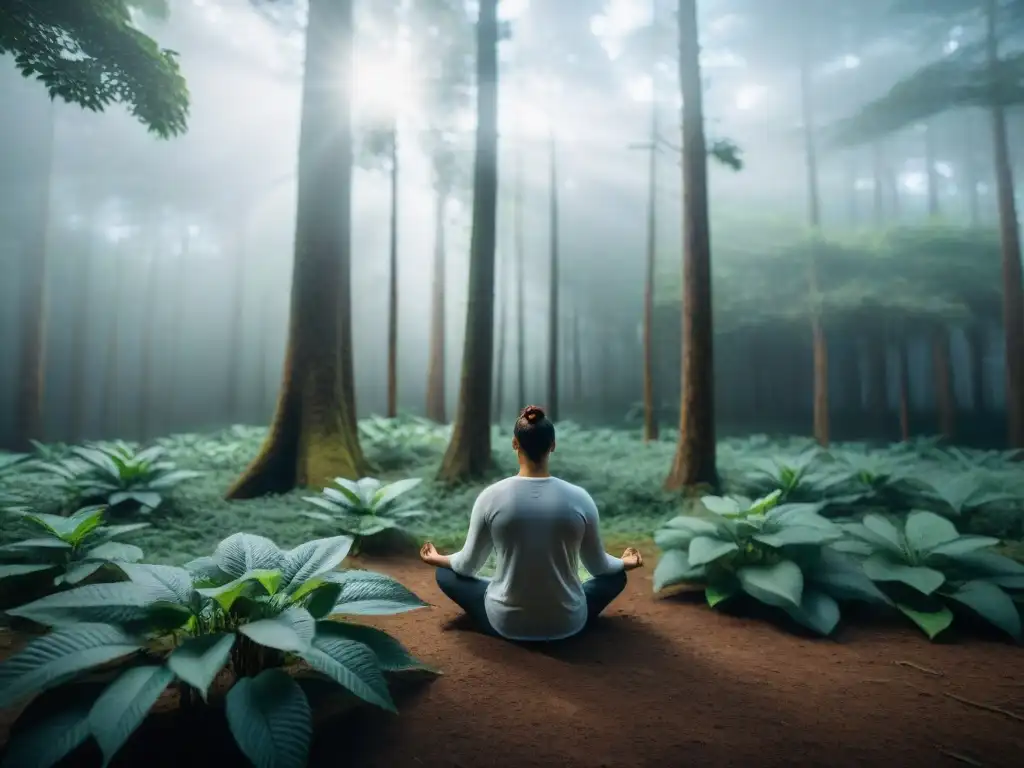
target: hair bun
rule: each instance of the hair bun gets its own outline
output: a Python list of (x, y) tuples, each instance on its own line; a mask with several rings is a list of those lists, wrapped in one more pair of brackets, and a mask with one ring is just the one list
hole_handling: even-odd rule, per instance
[(522, 416), (527, 422), (533, 424), (545, 418), (545, 413), (541, 407), (534, 405), (530, 405), (523, 409)]

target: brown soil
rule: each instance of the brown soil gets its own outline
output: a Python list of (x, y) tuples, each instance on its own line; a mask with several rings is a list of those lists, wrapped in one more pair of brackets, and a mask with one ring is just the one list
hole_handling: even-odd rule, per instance
[[(638, 768), (686, 765), (713, 766), (986, 766), (1024, 766), (1024, 655), (1019, 648), (985, 637), (958, 638), (956, 644), (932, 644), (909, 628), (873, 619), (845, 628), (834, 641), (805, 638), (769, 622), (714, 612), (695, 600), (652, 598), (649, 568), (632, 574), (627, 590), (586, 636), (544, 648), (507, 643), (472, 632), (437, 590), (431, 569), (404, 560), (377, 560), (363, 565), (392, 574), (437, 607), (371, 622), (392, 632), (423, 660), (443, 670), (444, 677), (397, 695), (399, 717), (362, 710), (334, 726), (318, 729), (313, 765), (370, 768), (482, 768), (487, 767)], [(149, 727), (130, 742), (119, 764), (165, 766), (218, 760), (221, 766), (244, 764), (227, 749), (214, 749), (212, 734), (189, 733), (193, 751), (189, 758), (180, 733), (173, 742)]]

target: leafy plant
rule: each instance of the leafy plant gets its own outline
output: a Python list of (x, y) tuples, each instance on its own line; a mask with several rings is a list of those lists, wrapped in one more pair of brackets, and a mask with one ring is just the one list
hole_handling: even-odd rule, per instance
[(84, 508), (67, 517), (19, 510), (8, 512), (8, 516), (16, 518), (28, 525), (32, 533), (29, 537), (0, 546), (0, 583), (10, 579), (17, 579), (20, 587), (31, 594), (39, 594), (29, 585), (25, 585), (21, 580), (26, 578), (46, 583), (50, 588), (75, 585), (89, 579), (106, 566), (138, 562), (143, 557), (143, 551), (137, 546), (116, 541), (121, 536), (148, 527), (146, 523), (118, 525), (103, 525), (105, 507), (93, 506)]
[(375, 462), (384, 469), (392, 469), (407, 466), (409, 462), (434, 457), (445, 447), (451, 427), (437, 424), (425, 418), (407, 415), (403, 415), (396, 418), (386, 418), (378, 416), (371, 416), (359, 421), (360, 436)]
[(24, 503), (23, 496), (11, 490), (7, 486), (8, 481), (26, 470), (29, 457), (27, 454), (0, 453), (0, 511)]
[(173, 463), (161, 460), (165, 449), (156, 446), (136, 452), (128, 443), (117, 443), (71, 447), (71, 458), (55, 462), (38, 462), (37, 468), (54, 477), (54, 484), (78, 503), (104, 503), (114, 512), (137, 510), (147, 513), (157, 508), (163, 501), (166, 493), (184, 481), (200, 476), (199, 472), (177, 469)]
[(910, 513), (904, 521), (892, 520), (879, 514), (867, 514), (861, 522), (843, 525), (852, 540), (841, 547), (862, 557), (864, 573), (877, 584), (899, 610), (933, 640), (954, 622), (953, 607), (964, 607), (1020, 642), (1022, 638), (1021, 616), (1013, 597), (1024, 589), (1024, 565), (990, 550), (1000, 540), (990, 537), (960, 534), (952, 522), (932, 512), (919, 510)]
[(421, 478), (411, 478), (385, 484), (374, 478), (363, 478), (357, 481), (335, 478), (334, 483), (336, 487), (325, 487), (320, 496), (306, 497), (303, 500), (325, 511), (303, 513), (306, 517), (333, 525), (342, 532), (354, 537), (357, 545), (363, 540), (390, 530), (405, 531), (405, 521), (424, 515), (422, 511), (409, 505), (407, 494), (422, 482)]
[(842, 538), (842, 529), (818, 513), (820, 505), (804, 504), (777, 505), (782, 493), (778, 491), (755, 501), (740, 497), (703, 497), (702, 504), (711, 513), (710, 517), (685, 515), (674, 518), (655, 534), (655, 543), (664, 551), (654, 572), (655, 592), (682, 583), (702, 584), (708, 604), (714, 607), (743, 593), (766, 605), (781, 609), (798, 623), (825, 636), (833, 632), (840, 619), (839, 599), (885, 602), (885, 596), (865, 577), (857, 562), (827, 546)]
[(921, 466), (912, 457), (896, 454), (874, 453), (858, 453), (850, 450), (835, 454), (836, 462), (835, 468), (836, 476), (832, 487), (839, 495), (831, 500), (839, 507), (883, 507), (893, 509), (906, 509), (917, 497), (920, 491), (920, 483), (917, 478)]
[[(336, 571), (353, 542), (345, 536), (310, 541), (285, 552), (265, 537), (238, 533), (222, 541), (211, 557), (200, 558), (185, 568), (142, 564), (124, 565), (129, 582), (88, 585), (44, 598), (13, 611), (17, 615), (55, 628), (0, 665), (0, 709), (47, 691), (57, 701), (63, 691), (69, 705), (13, 738), (7, 760), (19, 765), (15, 756), (36, 755), (46, 745), (47, 766), (52, 765), (91, 737), (109, 763), (169, 687), (177, 688), (184, 707), (198, 709), (212, 701), (214, 681), (227, 669), (231, 685), (223, 699), (229, 729), (242, 752), (255, 766), (306, 766), (313, 724), (307, 689), (312, 684), (334, 683), (362, 700), (389, 711), (395, 710), (384, 672), (427, 669), (382, 630), (338, 620), (338, 616), (391, 614), (425, 607), (425, 603), (391, 577), (367, 571)], [(84, 706), (72, 702), (74, 683), (85, 673), (115, 663), (116, 678)], [(288, 674), (290, 664), (303, 674)]]
[(747, 461), (745, 467), (747, 476), (745, 484), (747, 490), (758, 495), (765, 495), (777, 490), (780, 492), (779, 503), (817, 502), (828, 496), (836, 486), (847, 481), (847, 477), (831, 472), (829, 465), (824, 463), (820, 449), (813, 448), (789, 458), (757, 457)]
[(929, 499), (936, 506), (933, 510), (947, 517), (966, 518), (982, 508), (993, 505), (1016, 505), (1021, 502), (1018, 494), (995, 488), (985, 477), (974, 473), (950, 474), (942, 471), (924, 479)]

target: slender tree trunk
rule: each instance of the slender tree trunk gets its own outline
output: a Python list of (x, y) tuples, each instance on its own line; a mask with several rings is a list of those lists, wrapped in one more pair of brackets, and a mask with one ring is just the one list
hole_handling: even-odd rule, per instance
[[(801, 105), (808, 190), (809, 224), (815, 239), (819, 236), (821, 225), (820, 195), (813, 98), (810, 72), (811, 66), (807, 40), (801, 47), (800, 79)], [(828, 349), (822, 307), (818, 305), (812, 308), (811, 320), (813, 372), (813, 434), (818, 443), (824, 447), (830, 443)], [(813, 297), (819, 294), (818, 256), (816, 247), (812, 251), (809, 269), (809, 290)]]
[(560, 418), (559, 407), (559, 337), (560, 307), (559, 303), (560, 289), (559, 262), (559, 224), (557, 154), (555, 138), (553, 132), (550, 138), (550, 196), (549, 200), (550, 230), (550, 271), (549, 286), (550, 290), (548, 328), (548, 378), (547, 385), (548, 391), (547, 414), (552, 421), (556, 421)]
[(104, 364), (104, 385), (101, 404), (100, 421), (104, 436), (117, 436), (119, 432), (121, 411), (118, 405), (120, 386), (120, 353), (121, 339), (120, 328), (122, 316), (121, 307), (123, 299), (123, 275), (126, 264), (122, 248), (119, 244), (114, 251), (114, 267), (113, 296), (109, 306), (109, 321)]
[(391, 161), (390, 171), (391, 193), (389, 270), (387, 373), (387, 397), (386, 414), (388, 418), (395, 418), (397, 414), (397, 366), (398, 302), (398, 195), (399, 169), (397, 139), (398, 141), (397, 125), (392, 128), (390, 141)]
[(181, 394), (182, 372), (186, 370), (185, 352), (186, 342), (186, 309), (190, 271), (192, 240), (192, 231), (187, 229), (182, 242), (181, 250), (177, 257), (174, 298), (171, 308), (170, 337), (170, 367), (165, 384), (165, 418), (171, 431), (178, 431), (182, 428), (184, 415)]
[(884, 226), (886, 221), (885, 192), (886, 181), (884, 151), (881, 141), (875, 141), (872, 145), (873, 179), (872, 189), (873, 203), (873, 219), (875, 228), (880, 229)]
[(335, 477), (358, 478), (368, 467), (359, 443), (352, 385), (351, 284), (351, 188), (353, 161), (351, 99), (354, 37), (353, 0), (311, 0), (309, 4), (301, 117), (295, 245), (288, 340), (276, 413), (260, 453), (226, 495), (236, 499), (283, 492), (298, 486), (325, 486)]
[(86, 396), (88, 384), (88, 365), (92, 340), (93, 271), (97, 243), (93, 233), (89, 231), (81, 235), (86, 241), (81, 264), (77, 277), (78, 285), (77, 304), (72, 332), (72, 343), (70, 367), (70, 394), (71, 404), (69, 439), (73, 443), (81, 443), (85, 436)]
[(847, 203), (847, 212), (848, 224), (851, 229), (856, 229), (860, 223), (859, 191), (857, 187), (858, 173), (858, 160), (857, 155), (849, 151), (846, 155)]
[(434, 217), (435, 231), (429, 357), (427, 382), (426, 413), (427, 417), (438, 423), (446, 423), (446, 377), (445, 373), (446, 359), (445, 349), (446, 345), (446, 271), (445, 214), (449, 193), (443, 183), (439, 182), (435, 191), (435, 208)]
[(660, 130), (657, 98), (653, 98), (651, 106), (651, 127), (649, 153), (648, 182), (647, 251), (646, 255), (643, 318), (643, 389), (644, 423), (643, 437), (645, 442), (657, 441), (659, 437), (659, 425), (654, 384), (653, 361), (653, 330), (654, 288), (657, 253), (657, 163)]
[(696, 0), (678, 0), (679, 83), (683, 102), (681, 128), (683, 199), (683, 259), (681, 407), (679, 436), (676, 453), (664, 487), (671, 490), (702, 485), (718, 486), (719, 480), (716, 463), (713, 329), (710, 234), (707, 186), (707, 151), (704, 130), (702, 81), (700, 62), (700, 42)]
[(952, 440), (955, 436), (955, 424), (956, 404), (952, 376), (950, 341), (950, 335), (947, 329), (943, 328), (934, 332), (932, 340), (932, 357), (934, 376), (934, 381), (939, 432), (945, 439)]
[(235, 261), (232, 267), (234, 282), (231, 299), (228, 364), (226, 386), (225, 417), (232, 423), (242, 422), (241, 405), (241, 388), (245, 338), (245, 302), (247, 290), (248, 267), (247, 262), (247, 212), (240, 218), (233, 248)]
[(466, 328), (459, 398), (451, 439), (438, 476), (449, 481), (483, 476), (491, 466), (490, 402), (493, 379), (495, 254), (496, 238), (498, 174), (498, 35), (497, 0), (480, 0), (477, 27), (477, 114), (473, 190), (473, 212)]
[(572, 381), (573, 396), (578, 414), (582, 408), (585, 394), (583, 380), (582, 347), (580, 333), (580, 319), (578, 311), (574, 311), (572, 318), (572, 331), (571, 335), (572, 341), (571, 345), (572, 349), (573, 376)]
[(932, 218), (938, 218), (941, 214), (939, 190), (939, 177), (936, 167), (936, 150), (933, 123), (929, 122), (925, 124), (924, 135), (927, 189), (927, 197), (928, 215)]
[(997, 35), (997, 0), (986, 0), (988, 65), (992, 80), (992, 136), (1002, 251), (1003, 303), (1003, 318), (1005, 342), (1006, 402), (1009, 448), (1024, 448), (1024, 287), (1022, 283), (1021, 248), (1005, 109), (995, 76), (1000, 66)]
[(516, 150), (516, 171), (514, 201), (514, 209), (516, 284), (516, 308), (517, 330), (516, 334), (517, 350), (517, 393), (518, 409), (526, 406), (526, 375), (525, 286), (525, 243), (523, 185), (523, 164), (522, 151)]
[(24, 192), (31, 201), (32, 236), (21, 260), (22, 274), (21, 292), (20, 355), (16, 392), (14, 451), (30, 451), (32, 440), (44, 441), (43, 411), (45, 388), (45, 378), (47, 299), (47, 268), (51, 211), (51, 191), (55, 144), (55, 112), (50, 104), (45, 115), (46, 126), (39, 136), (40, 144), (38, 148), (39, 165), (38, 174), (33, 172)]
[(504, 401), (504, 390), (506, 343), (508, 317), (509, 291), (508, 266), (510, 262), (509, 254), (504, 252), (499, 256), (501, 279), (497, 289), (500, 294), (500, 310), (498, 319), (494, 405), (494, 416), (495, 422), (500, 422)]
[(979, 323), (974, 323), (967, 329), (966, 336), (972, 395), (972, 405), (976, 414), (982, 414), (986, 412), (988, 407), (985, 389), (985, 355), (986, 339), (985, 328)]
[(967, 187), (967, 193), (969, 220), (972, 227), (979, 227), (981, 222), (979, 194), (978, 189), (979, 177), (976, 153), (977, 138), (974, 123), (974, 110), (969, 110), (963, 117), (965, 131), (963, 152), (964, 158), (965, 183)]
[(906, 340), (901, 338), (897, 343), (898, 380), (899, 404), (899, 419), (901, 439), (904, 443), (910, 440), (910, 374), (907, 344)]
[(141, 334), (139, 411), (137, 415), (137, 422), (141, 439), (146, 440), (153, 436), (157, 405), (157, 399), (153, 374), (155, 359), (155, 351), (159, 346), (156, 342), (156, 325), (157, 315), (161, 302), (160, 266), (162, 253), (162, 241), (158, 238), (152, 248), (152, 254), (147, 264), (146, 285), (145, 284), (146, 310), (142, 320)]
[(867, 336), (865, 347), (868, 379), (868, 410), (871, 422), (871, 437), (882, 440), (888, 432), (887, 423), (888, 408), (887, 385), (887, 350), (884, 336), (878, 331)]

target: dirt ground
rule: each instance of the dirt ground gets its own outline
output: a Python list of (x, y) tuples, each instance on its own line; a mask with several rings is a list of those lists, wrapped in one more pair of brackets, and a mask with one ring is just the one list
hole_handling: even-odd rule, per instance
[[(370, 768), (665, 768), (669, 766), (933, 766), (1024, 766), (1024, 651), (995, 639), (957, 638), (956, 644), (932, 644), (910, 628), (873, 621), (844, 628), (834, 641), (802, 637), (772, 624), (715, 612), (690, 598), (653, 599), (648, 568), (632, 573), (627, 590), (588, 635), (546, 648), (522, 646), (482, 636), (468, 629), (435, 586), (431, 569), (408, 560), (377, 560), (360, 565), (390, 573), (437, 607), (372, 621), (392, 632), (419, 657), (444, 671), (444, 677), (396, 696), (401, 715), (361, 711), (317, 734), (313, 765)], [(182, 765), (180, 733), (176, 750), (152, 732), (136, 734), (119, 764)], [(198, 734), (190, 734), (202, 764), (242, 765)]]

